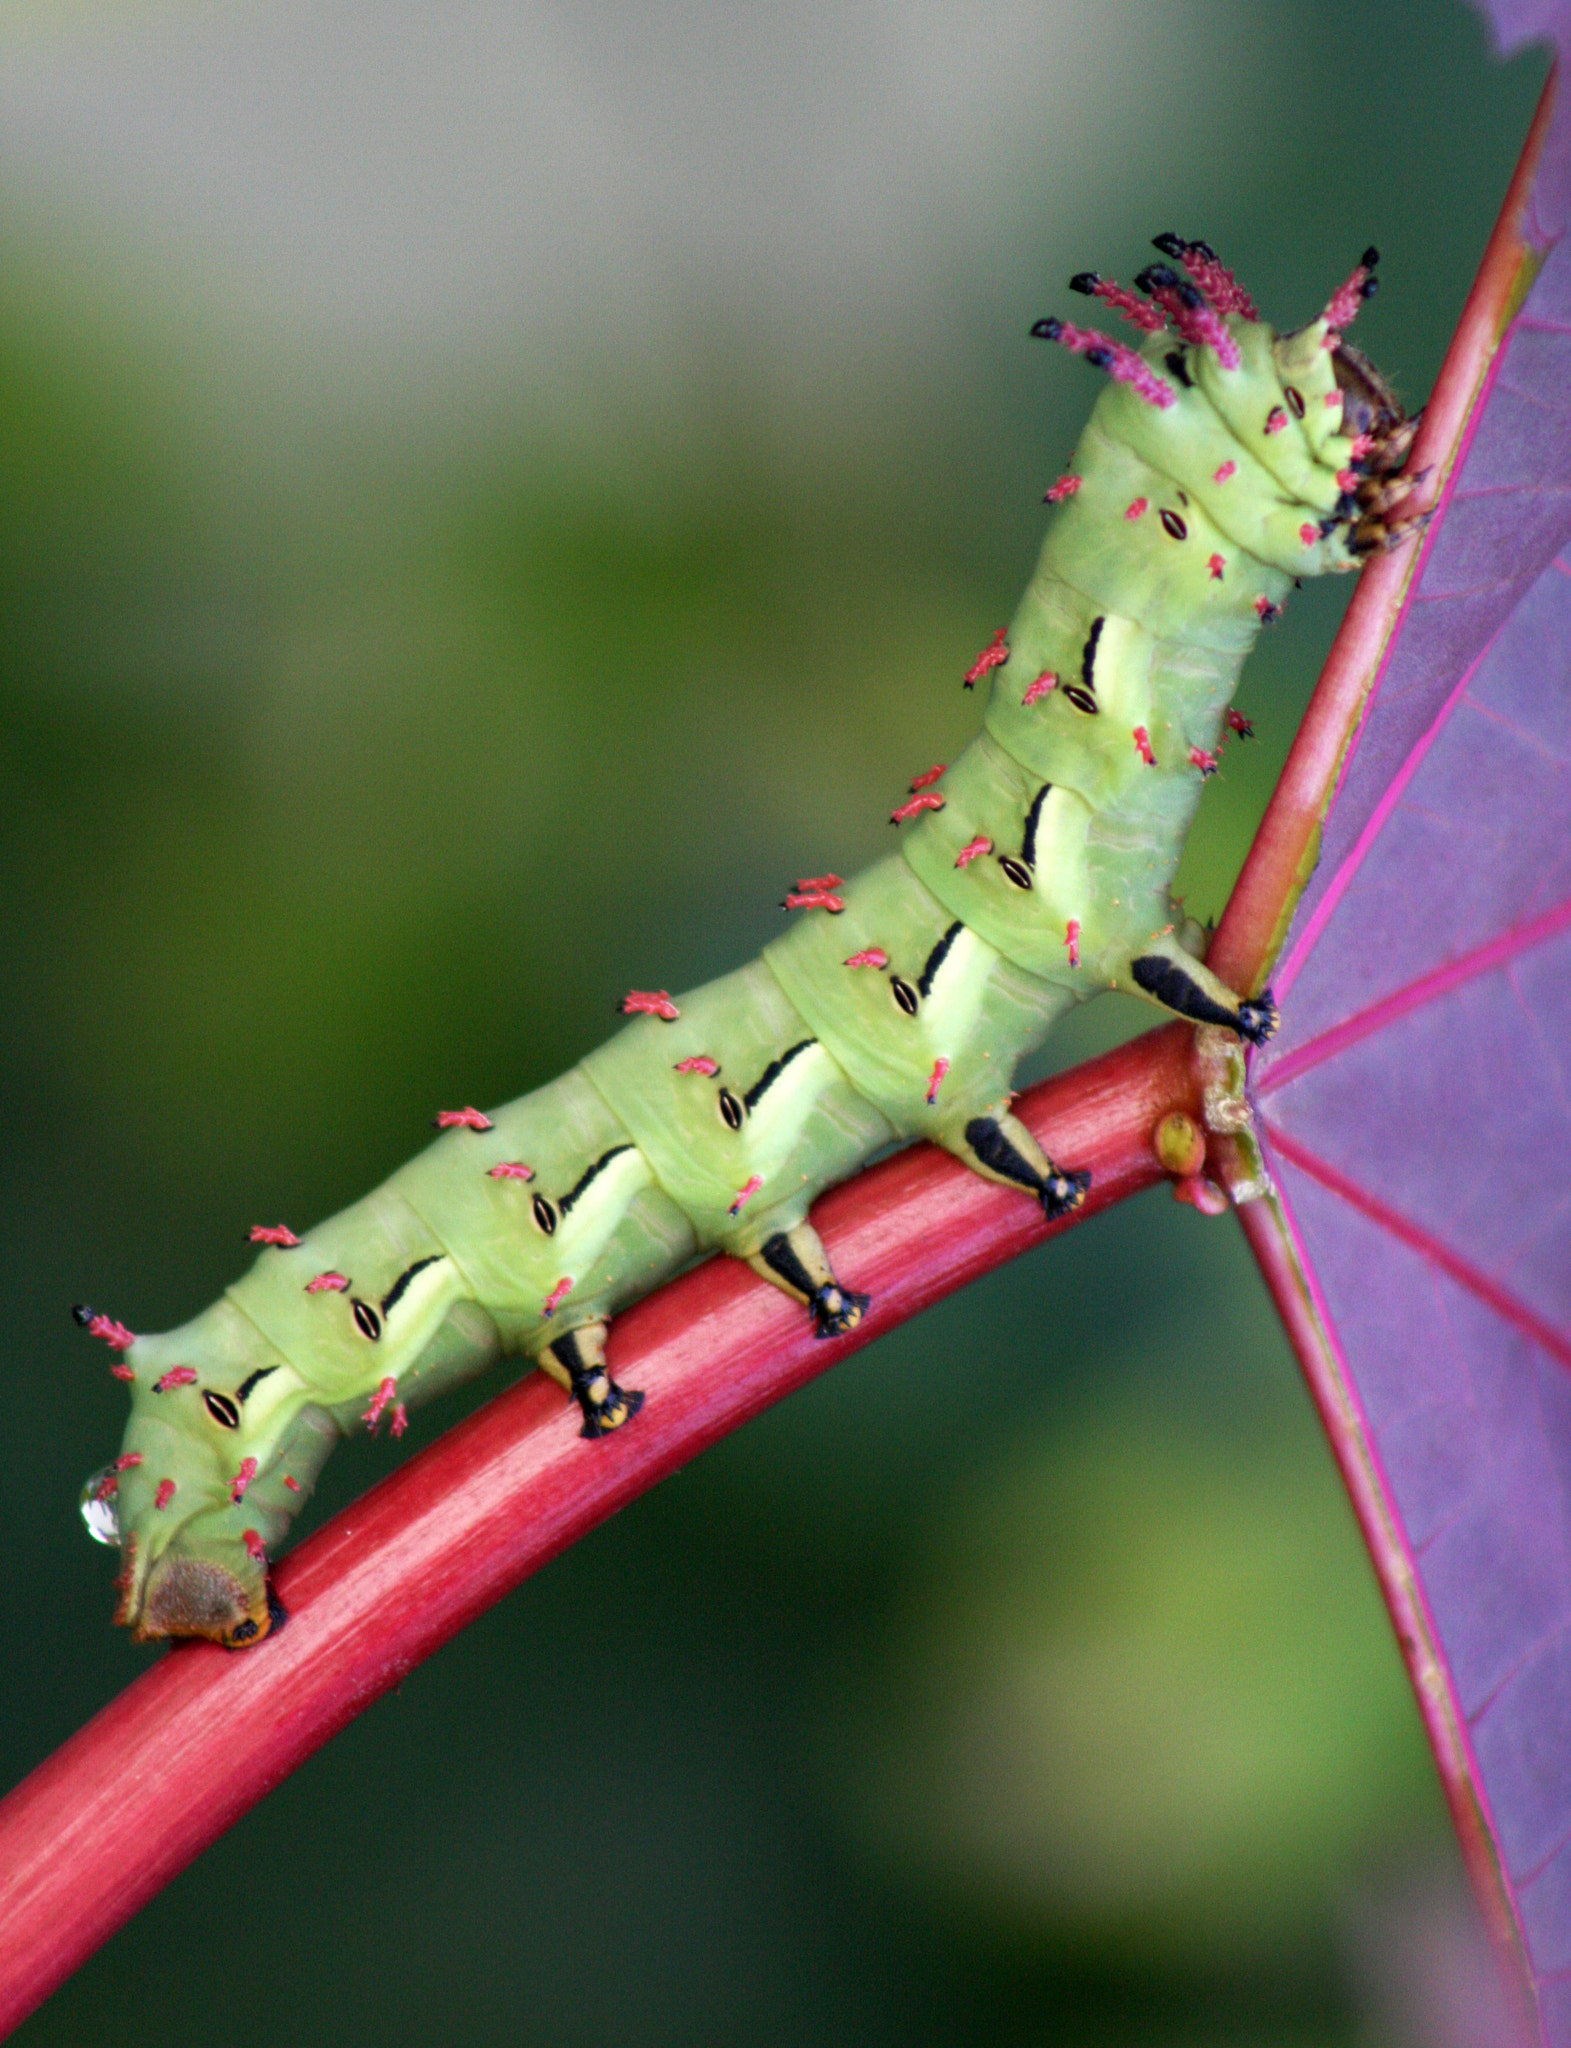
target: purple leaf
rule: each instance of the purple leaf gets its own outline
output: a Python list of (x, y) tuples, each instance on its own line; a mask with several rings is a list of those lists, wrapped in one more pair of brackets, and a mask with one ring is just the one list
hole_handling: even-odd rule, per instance
[[(1544, 2041), (1571, 2045), (1571, 238), (1571, 128), (1563, 108), (1551, 129), (1520, 232), (1544, 263), (1496, 353), (1378, 676), (1370, 709), (1275, 979), (1285, 1029), (1253, 1067), (1252, 1087), (1280, 1197), (1247, 1225), (1292, 1327), (1371, 1540), (1487, 1914), (1536, 2007)], [(1571, 7), (1502, 3), (1486, 8), (1503, 43), (1546, 34), (1571, 47)]]

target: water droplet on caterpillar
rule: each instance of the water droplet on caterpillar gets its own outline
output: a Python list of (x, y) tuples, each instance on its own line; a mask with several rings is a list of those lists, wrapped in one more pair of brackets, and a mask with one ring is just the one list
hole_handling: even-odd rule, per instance
[(100, 1544), (116, 1548), (120, 1540), (120, 1529), (113, 1482), (117, 1485), (119, 1476), (116, 1465), (111, 1463), (92, 1474), (85, 1483), (79, 1496), (79, 1510), (89, 1535)]

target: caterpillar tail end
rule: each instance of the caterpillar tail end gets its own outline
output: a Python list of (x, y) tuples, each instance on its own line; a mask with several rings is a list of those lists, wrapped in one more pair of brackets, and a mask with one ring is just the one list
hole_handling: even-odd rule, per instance
[(231, 1650), (252, 1647), (280, 1629), (288, 1615), (270, 1585), (266, 1563), (239, 1541), (216, 1541), (211, 1555), (165, 1548), (144, 1569), (140, 1563), (142, 1548), (134, 1535), (127, 1538), (119, 1581), (120, 1601), (114, 1618), (139, 1642), (188, 1637), (207, 1639)]

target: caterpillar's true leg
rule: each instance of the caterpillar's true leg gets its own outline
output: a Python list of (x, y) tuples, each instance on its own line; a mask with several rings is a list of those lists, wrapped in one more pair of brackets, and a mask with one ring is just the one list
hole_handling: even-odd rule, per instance
[(577, 1400), (584, 1418), (581, 1436), (595, 1439), (615, 1430), (636, 1416), (644, 1402), (643, 1392), (621, 1389), (611, 1378), (605, 1364), (606, 1322), (587, 1323), (565, 1333), (539, 1353), (535, 1362)]
[(788, 1231), (775, 1233), (747, 1260), (751, 1268), (810, 1309), (818, 1338), (834, 1337), (856, 1327), (870, 1303), (870, 1296), (844, 1288), (835, 1277), (822, 1244), (812, 1226), (805, 1221)]
[(1279, 1013), (1269, 990), (1255, 998), (1241, 999), (1201, 962), (1182, 948), (1172, 934), (1153, 939), (1147, 949), (1129, 963), (1128, 986), (1157, 1004), (1193, 1022), (1233, 1029), (1252, 1044), (1263, 1044), (1275, 1033)]
[(966, 1124), (960, 1141), (948, 1145), (955, 1155), (984, 1177), (1004, 1185), (1023, 1189), (1036, 1196), (1050, 1222), (1080, 1207), (1092, 1182), (1089, 1170), (1065, 1171), (1049, 1158), (1027, 1127), (1007, 1110), (1001, 1117), (976, 1117)]

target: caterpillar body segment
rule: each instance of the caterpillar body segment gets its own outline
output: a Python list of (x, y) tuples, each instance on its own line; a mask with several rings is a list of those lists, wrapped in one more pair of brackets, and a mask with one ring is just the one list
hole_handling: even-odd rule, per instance
[(957, 762), (922, 774), (894, 813), (898, 850), (857, 877), (812, 876), (785, 895), (793, 922), (752, 964), (690, 993), (633, 992), (625, 1028), (559, 1080), (499, 1110), (442, 1112), (439, 1138), (374, 1193), (300, 1237), (283, 1225), (258, 1226), (259, 1259), (214, 1305), (180, 1330), (146, 1338), (84, 1308), (78, 1319), (115, 1349), (132, 1407), (122, 1453), (83, 1493), (90, 1528), (121, 1547), (118, 1619), (141, 1637), (201, 1635), (233, 1647), (262, 1640), (279, 1621), (267, 1569), (333, 1444), (354, 1429), (402, 1433), (408, 1407), (507, 1357), (539, 1364), (577, 1405), (585, 1437), (605, 1437), (634, 1421), (644, 1396), (614, 1382), (605, 1345), (614, 1314), (706, 1250), (733, 1255), (798, 1303), (826, 1339), (856, 1327), (870, 1304), (830, 1263), (808, 1217), (816, 1196), (893, 1142), (926, 1137), (1057, 1217), (1083, 1201), (1089, 1176), (1049, 1157), (1010, 1112), (1013, 1070), (1069, 1006), (1112, 985), (1258, 1044), (1275, 1025), (1270, 995), (1241, 998), (1213, 975), (1169, 891), (1203, 786), (1241, 720), (1228, 709), (1246, 652), (1299, 576), (1346, 570), (1402, 537), (1411, 421), (1340, 331), (1371, 284), (1372, 250), (1315, 323), (1277, 336), (1203, 243), (1158, 242), (1188, 273), (1152, 265), (1137, 294), (1084, 273), (1074, 283), (1128, 316), (1144, 338), (1133, 348), (1050, 318), (1033, 329), (1110, 372), (1053, 503), (1039, 562), (1016, 614), (963, 679), (988, 691), (982, 730)]

